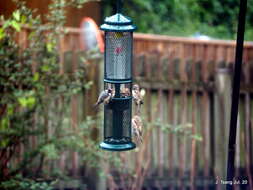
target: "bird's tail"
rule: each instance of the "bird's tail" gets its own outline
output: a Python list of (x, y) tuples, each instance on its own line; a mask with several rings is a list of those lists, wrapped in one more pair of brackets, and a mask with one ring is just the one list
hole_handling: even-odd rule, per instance
[(93, 109), (97, 110), (99, 105), (99, 103), (97, 102), (93, 105)]
[(143, 140), (141, 136), (138, 137), (138, 141), (141, 145), (143, 142)]
[(136, 135), (136, 138), (138, 142), (138, 144), (142, 144), (143, 141), (142, 138), (140, 131), (138, 131)]
[(96, 104), (93, 104), (93, 108), (97, 108), (98, 107), (98, 103), (94, 103)]

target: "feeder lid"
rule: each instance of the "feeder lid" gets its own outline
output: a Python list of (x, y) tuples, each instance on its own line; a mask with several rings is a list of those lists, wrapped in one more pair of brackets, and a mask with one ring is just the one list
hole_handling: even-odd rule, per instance
[(105, 31), (114, 31), (119, 32), (132, 31), (136, 30), (136, 26), (132, 24), (132, 20), (128, 17), (125, 16), (120, 13), (118, 13), (114, 15), (109, 17), (106, 17), (104, 21), (105, 22), (100, 28)]

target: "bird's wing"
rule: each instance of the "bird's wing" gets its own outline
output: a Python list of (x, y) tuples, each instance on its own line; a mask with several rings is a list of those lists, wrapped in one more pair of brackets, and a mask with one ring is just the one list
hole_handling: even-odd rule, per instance
[(132, 119), (132, 127), (134, 134), (137, 130), (137, 126), (136, 123), (134, 119)]
[(111, 98), (111, 95), (109, 93), (108, 97), (105, 98), (104, 101), (105, 104), (108, 104)]
[(100, 99), (104, 99), (103, 100), (108, 97), (109, 93), (107, 91), (103, 91), (100, 95)]

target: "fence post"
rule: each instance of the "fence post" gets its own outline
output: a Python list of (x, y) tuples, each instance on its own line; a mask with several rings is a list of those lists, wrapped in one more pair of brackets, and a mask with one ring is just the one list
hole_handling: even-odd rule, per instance
[(227, 68), (222, 68), (220, 67), (216, 69), (215, 78), (215, 91), (214, 98), (215, 114), (214, 118), (216, 118), (214, 122), (215, 126), (214, 127), (215, 143), (214, 147), (215, 151), (215, 165), (214, 169), (217, 180), (218, 178), (218, 182), (219, 186), (218, 189), (221, 189), (221, 187), (225, 187), (224, 185), (220, 186), (220, 180), (226, 181), (226, 171), (227, 151), (227, 147), (228, 139), (230, 114), (231, 102), (231, 84), (232, 86), (231, 77), (231, 71)]

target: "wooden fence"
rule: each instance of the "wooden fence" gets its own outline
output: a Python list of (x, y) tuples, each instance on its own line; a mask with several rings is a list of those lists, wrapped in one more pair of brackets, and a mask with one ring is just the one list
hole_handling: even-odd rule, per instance
[[(147, 92), (143, 113), (151, 123), (158, 118), (163, 123), (169, 123), (175, 128), (181, 125), (192, 124), (192, 133), (201, 135), (203, 141), (199, 142), (193, 139), (171, 133), (164, 133), (158, 126), (150, 135), (147, 141), (150, 154), (146, 156), (151, 158), (150, 168), (147, 175), (149, 180), (153, 186), (160, 183), (160, 188), (169, 187), (174, 187), (174, 181), (177, 181), (177, 187), (194, 189), (198, 187), (211, 187), (221, 189), (225, 187), (224, 182), (226, 178), (226, 162), (231, 100), (231, 91), (233, 67), (235, 52), (235, 42), (229, 41), (205, 41), (183, 38), (179, 38), (151, 35), (135, 34), (135, 48), (134, 77), (141, 87), (145, 88)], [(250, 82), (252, 78), (251, 74), (253, 67), (252, 63), (253, 59), (253, 48), (251, 43), (246, 43), (244, 49), (242, 81), (238, 130), (236, 160), (236, 178), (240, 180), (240, 183), (247, 183), (247, 187), (252, 189), (252, 129), (251, 125), (252, 119), (252, 86)], [(169, 180), (173, 178), (177, 180)]]
[[(135, 82), (145, 89), (144, 105), (142, 109), (142, 117), (145, 124), (144, 129), (144, 143), (139, 146), (137, 150), (126, 153), (114, 153), (114, 155), (120, 157), (125, 166), (122, 170), (128, 170), (132, 169), (135, 177), (123, 178), (110, 177), (102, 184), (98, 185), (98, 180), (103, 181), (99, 178), (91, 178), (90, 189), (105, 187), (112, 189), (131, 187), (133, 189), (153, 189), (177, 189), (203, 189), (214, 188), (221, 189), (225, 187), (222, 183), (225, 179), (229, 121), (230, 121), (231, 87), (231, 79), (235, 54), (235, 41), (220, 41), (216, 40), (204, 41), (192, 39), (142, 34), (134, 34), (134, 65), (133, 70)], [(236, 189), (245, 188), (252, 189), (253, 150), (252, 141), (253, 98), (252, 94), (253, 68), (253, 43), (246, 43), (244, 49), (242, 82), (238, 128), (236, 162), (237, 179), (246, 184), (237, 185)], [(96, 101), (101, 85), (102, 78), (100, 77), (102, 60), (99, 60), (89, 68), (89, 79), (93, 80), (94, 86), (82, 95), (73, 97), (71, 101), (71, 120), (70, 127), (78, 128), (78, 121), (85, 116), (96, 114), (92, 108), (92, 104)], [(69, 32), (62, 39), (60, 49), (61, 72), (75, 71), (82, 50), (80, 44), (80, 30), (69, 28)], [(78, 153), (71, 152), (62, 154), (57, 165), (63, 170), (69, 170), (72, 176), (78, 177), (83, 164), (79, 159)], [(109, 166), (107, 172), (115, 172)], [(95, 136), (99, 133), (95, 130)]]

